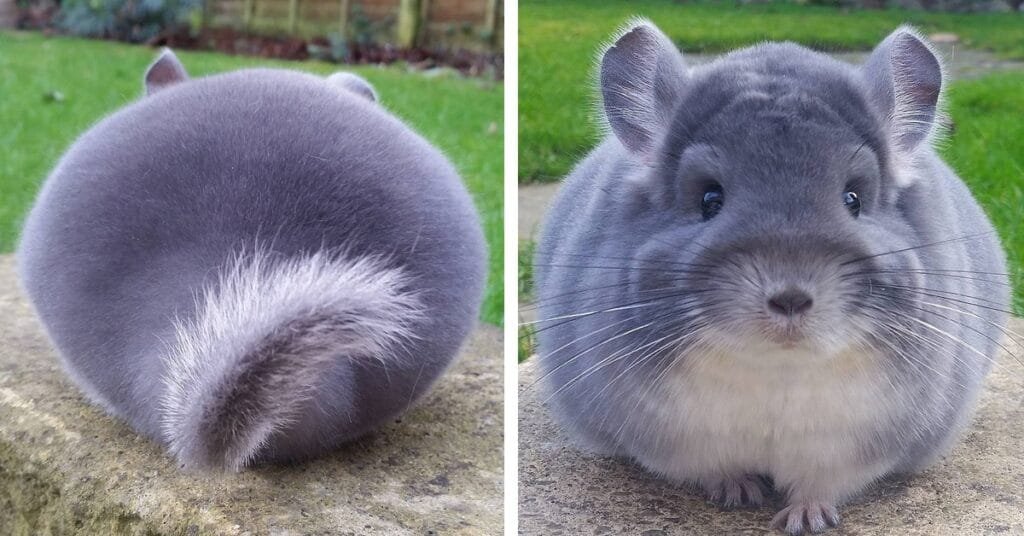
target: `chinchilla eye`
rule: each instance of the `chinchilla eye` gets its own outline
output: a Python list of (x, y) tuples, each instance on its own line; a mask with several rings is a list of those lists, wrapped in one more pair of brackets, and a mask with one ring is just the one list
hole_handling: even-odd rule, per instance
[(857, 193), (853, 191), (846, 191), (843, 195), (843, 200), (844, 204), (854, 217), (858, 217), (861, 209), (861, 202)]
[(715, 184), (707, 187), (703, 195), (701, 206), (703, 218), (706, 221), (714, 217), (721, 210), (724, 200), (724, 195), (721, 185)]

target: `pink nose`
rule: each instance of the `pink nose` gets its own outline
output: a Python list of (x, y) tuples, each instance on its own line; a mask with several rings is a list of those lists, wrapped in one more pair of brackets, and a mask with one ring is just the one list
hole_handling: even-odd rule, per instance
[(812, 298), (804, 291), (793, 288), (789, 288), (775, 295), (768, 299), (768, 307), (773, 313), (786, 316), (791, 317), (804, 313), (810, 309), (813, 303)]

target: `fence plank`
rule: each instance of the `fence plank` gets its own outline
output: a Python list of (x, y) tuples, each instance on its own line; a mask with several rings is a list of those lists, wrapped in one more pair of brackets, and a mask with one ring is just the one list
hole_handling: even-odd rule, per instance
[(291, 35), (296, 33), (298, 17), (298, 0), (289, 0), (288, 11), (288, 31)]
[(243, 29), (250, 30), (252, 22), (254, 6), (254, 0), (244, 0), (242, 17), (243, 17), (242, 23)]
[(419, 31), (421, 11), (421, 7), (420, 0), (401, 0), (399, 9), (397, 39), (399, 47), (410, 48), (417, 44), (417, 38)]
[(339, 32), (343, 39), (349, 39), (349, 19), (351, 7), (351, 0), (340, 0), (339, 27)]
[(206, 12), (202, 22), (210, 27), (231, 27), (257, 34), (279, 35), (286, 34), (307, 38), (340, 34), (347, 39), (354, 38), (355, 24), (364, 18), (374, 39), (407, 48), (440, 43), (491, 47), (500, 39), (496, 37), (488, 42), (480, 38), (491, 34), (499, 36), (504, 0), (202, 0)]
[(501, 0), (487, 0), (484, 27), (489, 31), (489, 39), (492, 43), (496, 41), (496, 37), (498, 34), (497, 24), (499, 7)]

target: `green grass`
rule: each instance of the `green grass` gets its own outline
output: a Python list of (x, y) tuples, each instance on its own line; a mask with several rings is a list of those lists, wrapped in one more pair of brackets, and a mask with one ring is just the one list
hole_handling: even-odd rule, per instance
[(602, 45), (630, 16), (639, 15), (652, 19), (686, 52), (720, 52), (766, 40), (790, 40), (823, 50), (868, 50), (903, 22), (913, 24), (926, 32), (954, 32), (960, 36), (962, 45), (991, 50), (1004, 57), (1024, 59), (1024, 14), (1002, 13), (980, 14), (956, 14), (898, 10), (871, 10), (845, 11), (825, 6), (802, 6), (789, 3), (757, 3), (745, 4), (646, 0), (594, 2), (590, 0), (521, 0), (519, 14), (519, 104), (519, 182), (558, 180), (597, 142), (597, 128), (593, 119), (595, 56)]
[(532, 325), (521, 325), (518, 327), (517, 362), (521, 363), (525, 361), (536, 353), (536, 328)]
[[(518, 295), (520, 304), (532, 304), (534, 285), (533, 278), (533, 260), (536, 250), (536, 243), (532, 240), (521, 240), (518, 247)], [(520, 325), (518, 329), (518, 338), (517, 353), (519, 362), (524, 361), (535, 352), (535, 337), (536, 327), (531, 324), (523, 324), (524, 319), (520, 318)]]
[[(21, 224), (39, 186), (60, 155), (76, 137), (102, 117), (141, 96), (141, 77), (147, 64), (155, 57), (154, 49), (111, 42), (64, 38), (47, 38), (35, 33), (0, 32), (0, 223), (0, 252), (12, 252)], [(345, 67), (367, 78), (378, 89), (383, 105), (444, 151), (454, 162), (471, 191), (481, 213), (490, 250), (488, 288), (482, 311), (484, 321), (501, 324), (503, 305), (503, 252), (502, 207), (503, 145), (502, 141), (503, 97), (501, 84), (490, 81), (449, 76), (428, 77), (399, 68)], [(314, 62), (285, 62), (201, 52), (179, 52), (179, 56), (193, 77), (246, 67), (274, 66), (326, 74), (340, 69), (336, 65)], [(58, 91), (64, 99), (51, 98)]]
[(536, 250), (536, 243), (531, 240), (521, 240), (519, 244), (518, 257), (518, 294), (520, 302), (526, 302), (531, 299), (533, 292), (533, 260)]
[[(518, 247), (518, 295), (520, 304), (529, 304), (533, 299), (533, 259), (536, 249), (536, 242), (529, 240), (520, 240)], [(518, 329), (518, 337), (517, 354), (519, 363), (524, 361), (535, 352), (535, 326), (522, 324), (523, 320), (521, 317)]]
[(967, 183), (996, 226), (1006, 250), (1014, 284), (1014, 312), (1024, 317), (1024, 121), (1024, 70), (989, 75), (982, 78), (954, 83), (949, 93), (949, 113), (955, 122), (955, 130), (943, 144), (941, 155)]

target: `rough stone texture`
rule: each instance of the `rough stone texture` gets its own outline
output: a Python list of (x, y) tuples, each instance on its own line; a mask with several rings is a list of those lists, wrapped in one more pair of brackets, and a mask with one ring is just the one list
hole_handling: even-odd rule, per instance
[(502, 350), (500, 330), (486, 325), (475, 332), (459, 360), (423, 402), (396, 422), (324, 459), (292, 467), (267, 467), (236, 474), (185, 474), (157, 446), (88, 404), (62, 373), (55, 355), (16, 284), (11, 256), (0, 257), (0, 534), (30, 535), (53, 534), (293, 535), (334, 534), (500, 534), (502, 527)]
[[(521, 534), (538, 535), (581, 534), (694, 535), (770, 534), (767, 525), (780, 506), (728, 511), (707, 503), (698, 492), (669, 484), (627, 462), (593, 457), (568, 445), (541, 405), (542, 395), (535, 385), (534, 359), (519, 366), (520, 382), (519, 525)], [(930, 469), (918, 475), (887, 480), (870, 488), (865, 494), (841, 509), (843, 525), (829, 534), (834, 536), (893, 535), (973, 535), (1024, 534), (1024, 364), (1007, 354), (1001, 355), (983, 393), (974, 423), (953, 452)], [(1009, 329), (1024, 334), (1024, 319), (1014, 319)], [(1014, 354), (1024, 360), (1024, 347), (1006, 344)]]

